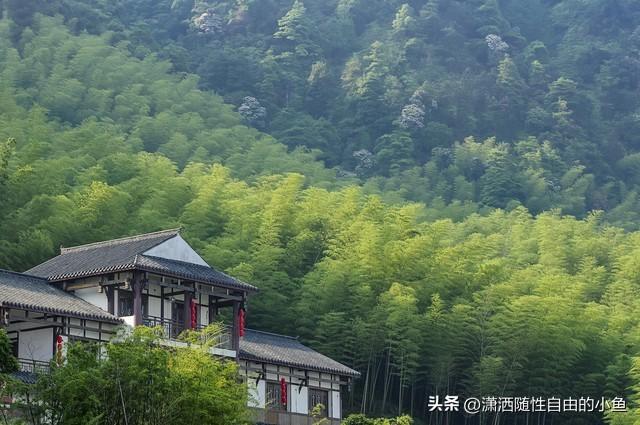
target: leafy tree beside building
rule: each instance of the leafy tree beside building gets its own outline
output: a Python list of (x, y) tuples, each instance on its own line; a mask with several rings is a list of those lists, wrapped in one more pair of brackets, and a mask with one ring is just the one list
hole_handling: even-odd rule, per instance
[(170, 424), (247, 425), (251, 423), (247, 405), (247, 389), (245, 384), (237, 380), (237, 364), (213, 358), (205, 345), (168, 349), (158, 344), (159, 333), (154, 329), (139, 327), (120, 341), (110, 343), (103, 349), (92, 344), (80, 343), (69, 344), (64, 366), (53, 366), (50, 375), (41, 375), (36, 384), (19, 386), (17, 406), (27, 424), (36, 425), (46, 422), (51, 425), (95, 425)]

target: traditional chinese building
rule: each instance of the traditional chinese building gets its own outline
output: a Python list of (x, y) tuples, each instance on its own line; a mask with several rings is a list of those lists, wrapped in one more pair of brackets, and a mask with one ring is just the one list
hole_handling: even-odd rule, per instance
[(50, 361), (54, 358), (59, 337), (64, 341), (75, 340), (108, 341), (115, 333), (118, 326), (122, 323), (121, 319), (78, 297), (49, 284), (46, 280), (38, 277), (0, 270), (0, 311), (1, 325), (5, 328), (12, 343), (13, 353), (20, 363), (21, 377), (27, 379), (32, 372), (48, 372)]
[(257, 409), (259, 423), (274, 424), (308, 425), (309, 411), (319, 404), (325, 407), (322, 414), (331, 420), (327, 424), (339, 425), (341, 417), (341, 390), (349, 385), (351, 380), (360, 374), (348, 367), (301, 344), (296, 338), (248, 329), (241, 341), (239, 357), (241, 370), (247, 380), (251, 398), (250, 405)]
[(0, 318), (9, 335), (21, 367), (20, 378), (29, 381), (35, 372), (46, 372), (51, 360), (55, 358), (57, 345), (76, 340), (108, 341), (120, 326), (162, 326), (167, 344), (180, 344), (175, 339), (183, 330), (201, 328), (211, 323), (226, 321), (225, 328), (212, 349), (214, 355), (238, 361), (251, 393), (250, 406), (255, 409), (258, 423), (291, 425), (308, 424), (310, 409), (319, 404), (325, 406), (324, 414), (335, 424), (341, 419), (341, 393), (359, 373), (303, 345), (295, 338), (244, 329), (243, 324), (249, 297), (257, 292), (257, 288), (212, 268), (180, 235), (179, 230), (170, 230), (62, 249), (59, 255), (21, 274), (0, 270)]

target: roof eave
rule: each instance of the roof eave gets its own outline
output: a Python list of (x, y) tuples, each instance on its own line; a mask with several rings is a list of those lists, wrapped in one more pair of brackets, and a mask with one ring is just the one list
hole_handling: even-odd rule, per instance
[(238, 353), (238, 358), (242, 360), (263, 362), (282, 366), (308, 370), (325, 373), (329, 373), (342, 376), (346, 376), (356, 378), (362, 375), (358, 372), (352, 369), (352, 372), (342, 371), (335, 369), (323, 368), (300, 364), (295, 363), (276, 360), (266, 358), (249, 354), (244, 354), (241, 352)]
[(110, 273), (132, 271), (136, 269), (135, 264), (123, 264), (99, 269), (95, 269), (84, 271), (72, 273), (68, 273), (59, 275), (53, 275), (45, 279), (49, 282), (54, 283), (61, 282), (72, 279), (79, 279), (99, 276)]
[(79, 279), (99, 276), (110, 273), (119, 272), (132, 271), (137, 270), (152, 273), (158, 273), (179, 279), (192, 279), (197, 282), (202, 284), (213, 285), (227, 289), (244, 291), (250, 293), (255, 293), (260, 292), (258, 288), (252, 285), (244, 283), (247, 286), (240, 287), (217, 282), (206, 281), (188, 276), (178, 273), (172, 273), (137, 264), (125, 264), (99, 269), (95, 269), (81, 272), (50, 276), (47, 280), (52, 283), (57, 283), (72, 279)]
[(0, 303), (1, 306), (7, 308), (21, 309), (46, 314), (51, 314), (78, 319), (85, 319), (114, 324), (123, 324), (124, 322), (121, 318), (102, 316), (90, 314), (77, 314), (64, 310), (58, 310), (50, 308), (44, 308), (24, 303), (10, 302), (4, 302)]
[(147, 272), (154, 273), (160, 273), (166, 276), (175, 278), (180, 279), (188, 279), (201, 284), (213, 285), (227, 289), (234, 290), (238, 290), (246, 292), (256, 293), (259, 291), (258, 288), (252, 285), (244, 283), (245, 286), (235, 286), (219, 282), (207, 281), (200, 279), (195, 278), (192, 276), (187, 276), (180, 273), (175, 273), (167, 272), (163, 270), (162, 271), (153, 267), (145, 266), (137, 264), (139, 265), (135, 265), (134, 269)]

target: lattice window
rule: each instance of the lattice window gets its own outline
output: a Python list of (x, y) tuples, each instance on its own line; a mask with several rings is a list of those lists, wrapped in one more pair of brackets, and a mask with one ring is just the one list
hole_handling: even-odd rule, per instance
[[(118, 316), (121, 317), (134, 316), (133, 305), (133, 293), (128, 291), (118, 291)], [(146, 316), (148, 315), (148, 295), (143, 293), (142, 297), (142, 301), (143, 315)]]
[(329, 404), (329, 394), (327, 390), (312, 389), (310, 388), (308, 393), (309, 397), (309, 412), (311, 412), (316, 406), (321, 405), (323, 406), (321, 413), (322, 417), (327, 417), (328, 410)]
[(281, 396), (281, 390), (280, 383), (274, 382), (267, 382), (266, 387), (266, 405), (268, 409), (274, 410), (287, 411), (287, 406), (282, 403)]

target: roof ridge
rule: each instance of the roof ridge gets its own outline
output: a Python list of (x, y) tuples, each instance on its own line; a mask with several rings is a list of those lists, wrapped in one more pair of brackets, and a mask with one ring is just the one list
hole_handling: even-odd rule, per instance
[(9, 270), (0, 268), (0, 273), (6, 273), (22, 277), (25, 277), (35, 279), (48, 283), (47, 279), (43, 278), (39, 276), (33, 275), (26, 273), (14, 271)]
[(260, 333), (268, 335), (281, 337), (294, 340), (299, 342), (299, 336), (294, 337), (292, 336), (281, 334), (270, 332), (253, 329), (247, 328), (246, 330), (248, 331)]
[(149, 239), (164, 234), (168, 234), (179, 235), (181, 228), (173, 228), (175, 229), (170, 229), (147, 233), (113, 239), (104, 241), (100, 241), (71, 247), (60, 247), (60, 254), (66, 254), (72, 252), (76, 252), (95, 247), (113, 245), (126, 242)]

